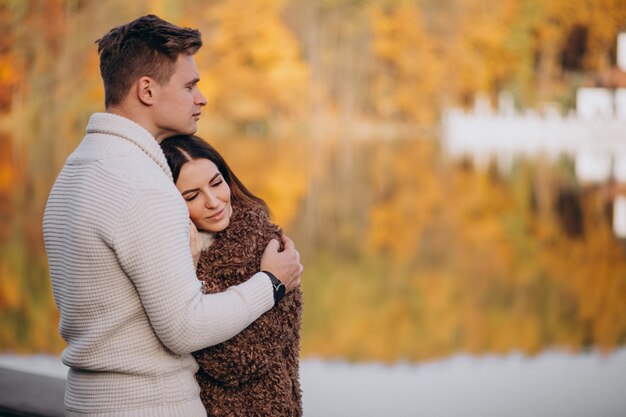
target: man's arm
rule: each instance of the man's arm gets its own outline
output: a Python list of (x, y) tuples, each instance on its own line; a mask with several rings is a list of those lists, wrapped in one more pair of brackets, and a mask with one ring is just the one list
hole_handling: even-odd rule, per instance
[[(220, 343), (234, 336), (274, 305), (272, 285), (266, 274), (258, 273), (242, 284), (230, 288), (222, 293), (205, 295), (201, 293), (189, 247), (189, 228), (186, 206), (166, 192), (146, 191), (135, 199), (118, 222), (113, 238), (113, 245), (120, 264), (135, 286), (142, 304), (155, 332), (163, 344), (176, 353), (188, 353)], [(272, 258), (268, 267), (289, 282), (298, 281), (289, 271), (300, 270), (299, 262), (293, 255), (290, 260)], [(292, 263), (291, 267), (283, 264)]]

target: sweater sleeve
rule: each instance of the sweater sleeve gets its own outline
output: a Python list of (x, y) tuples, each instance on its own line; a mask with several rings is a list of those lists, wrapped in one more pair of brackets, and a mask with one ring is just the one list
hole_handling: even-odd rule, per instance
[(270, 281), (264, 273), (257, 273), (244, 283), (217, 294), (201, 294), (200, 283), (197, 279), (189, 247), (188, 213), (184, 204), (169, 193), (158, 190), (144, 190), (136, 196), (119, 218), (112, 238), (113, 248), (122, 268), (135, 285), (140, 301), (157, 336), (166, 347), (176, 353), (188, 353), (223, 342), (239, 333), (262, 314), (273, 306), (273, 295)]

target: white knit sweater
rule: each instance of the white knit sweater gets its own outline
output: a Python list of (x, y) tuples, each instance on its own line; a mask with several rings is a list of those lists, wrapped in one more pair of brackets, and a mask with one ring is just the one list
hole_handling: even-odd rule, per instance
[(202, 295), (189, 250), (189, 219), (186, 205), (173, 183), (170, 170), (156, 140), (143, 128), (130, 120), (108, 113), (96, 113), (91, 118), (84, 139), (68, 159), (52, 189), (45, 210), (43, 230), (55, 300), (61, 316), (60, 333), (68, 345), (61, 358), (69, 368), (65, 403), (67, 416), (125, 417), (130, 416), (206, 416), (195, 378), (197, 365), (190, 352), (219, 343), (236, 335), (273, 305), (271, 282), (264, 273), (258, 273), (245, 283), (220, 294)]

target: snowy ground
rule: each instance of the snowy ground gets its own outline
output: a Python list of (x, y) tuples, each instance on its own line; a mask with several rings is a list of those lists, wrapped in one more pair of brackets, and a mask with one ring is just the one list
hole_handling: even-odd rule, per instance
[[(472, 357), (461, 355), (435, 362), (414, 365), (402, 363), (391, 366), (379, 364), (352, 364), (340, 361), (303, 360), (301, 369), (305, 417), (430, 416), (481, 416), (617, 417), (626, 416), (626, 348), (605, 356), (593, 353), (573, 355), (556, 352), (547, 352), (535, 357), (526, 357), (522, 355)], [(0, 355), (0, 366), (61, 378), (65, 377), (66, 369), (56, 357)]]

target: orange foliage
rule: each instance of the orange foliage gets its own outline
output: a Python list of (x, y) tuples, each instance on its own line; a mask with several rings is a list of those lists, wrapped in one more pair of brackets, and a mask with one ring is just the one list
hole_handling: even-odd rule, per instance
[(300, 57), (299, 46), (296, 39), (283, 22), (280, 14), (283, 6), (282, 1), (268, 0), (251, 2), (243, 0), (225, 0), (208, 5), (205, 12), (206, 23), (212, 30), (205, 35), (205, 45), (198, 55), (198, 64), (203, 70), (203, 75), (206, 79), (208, 107), (217, 116), (229, 121), (240, 122), (262, 121), (277, 117), (287, 117), (296, 115), (302, 110), (304, 102), (303, 97), (306, 90), (307, 69)]
[[(442, 106), (470, 103), (475, 92), (511, 89), (520, 103), (559, 99), (565, 104), (579, 76), (592, 77), (589, 71), (605, 71), (612, 63), (616, 35), (626, 18), (626, 3), (622, 0), (489, 1), (485, 0), (336, 2), (218, 0), (84, 2), (55, 0), (31, 2), (13, 1), (0, 4), (0, 215), (0, 350), (58, 350), (63, 346), (55, 330), (58, 317), (49, 289), (39, 222), (51, 182), (82, 134), (90, 112), (102, 110), (103, 96), (94, 41), (111, 27), (145, 12), (158, 12), (169, 20), (201, 28), (205, 44), (196, 57), (202, 80), (200, 85), (209, 100), (199, 135), (216, 144), (244, 182), (268, 202), (277, 222), (286, 228), (308, 259), (304, 282), (306, 302), (302, 349), (306, 355), (345, 356), (358, 359), (428, 358), (462, 350), (473, 352), (520, 350), (533, 353), (546, 346), (611, 348), (626, 342), (626, 266), (623, 245), (612, 236), (601, 191), (575, 189), (582, 208), (584, 234), (571, 237), (560, 225), (552, 203), (563, 184), (553, 167), (521, 163), (511, 175), (476, 171), (470, 166), (443, 161), (435, 141), (409, 136), (409, 140), (352, 142), (354, 121), (434, 126)], [(587, 33), (579, 68), (563, 69), (561, 59), (568, 39), (576, 27)], [(339, 139), (326, 137), (323, 122), (328, 115), (337, 116)], [(235, 126), (236, 135), (256, 137), (230, 141)]]
[(441, 64), (435, 52), (432, 37), (427, 34), (423, 22), (423, 17), (415, 2), (400, 1), (388, 6), (374, 4), (371, 11), (371, 22), (373, 33), (372, 47), (377, 67), (374, 73), (372, 102), (379, 116), (405, 121), (414, 121), (420, 123), (433, 123), (436, 118), (437, 97), (441, 84)]

